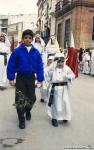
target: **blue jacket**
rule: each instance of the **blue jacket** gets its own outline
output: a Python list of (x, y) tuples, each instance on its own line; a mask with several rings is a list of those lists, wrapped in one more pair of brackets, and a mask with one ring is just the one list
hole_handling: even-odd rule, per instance
[(43, 65), (41, 56), (38, 50), (32, 45), (32, 47), (30, 51), (28, 53), (28, 51), (24, 44), (21, 44), (19, 47), (14, 50), (10, 57), (7, 68), (7, 78), (10, 80), (14, 80), (15, 78), (15, 73), (18, 73), (26, 76), (30, 76), (33, 72), (34, 73), (37, 75), (37, 80), (39, 81), (43, 81), (44, 79)]

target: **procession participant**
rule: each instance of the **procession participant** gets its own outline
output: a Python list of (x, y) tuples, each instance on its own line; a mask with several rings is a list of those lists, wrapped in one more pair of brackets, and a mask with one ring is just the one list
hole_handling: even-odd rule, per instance
[(90, 70), (90, 74), (94, 76), (94, 48), (91, 52), (91, 57)]
[(42, 60), (45, 67), (47, 64), (47, 52), (45, 50), (45, 42), (44, 41), (39, 34), (36, 34), (32, 43), (39, 51), (42, 57)]
[(10, 43), (6, 34), (4, 33), (0, 33), (0, 90), (2, 90), (6, 89), (8, 85), (7, 81), (6, 70), (8, 60), (11, 52), (10, 49)]
[(77, 53), (77, 49), (73, 47), (68, 47), (68, 51), (67, 56), (66, 65), (69, 66), (74, 73), (76, 78), (77, 76), (78, 78), (78, 62)]
[(40, 36), (39, 34), (36, 34), (33, 41), (34, 46), (39, 50), (40, 54), (42, 54), (44, 50), (45, 46), (45, 42), (43, 40)]
[(83, 59), (84, 49), (80, 48), (79, 53), (79, 68), (82, 73), (83, 70)]
[(64, 54), (62, 53), (58, 53), (55, 55), (56, 61), (57, 59), (56, 67), (55, 67), (52, 69), (48, 71), (48, 80), (52, 85), (51, 91), (48, 104), (49, 108), (48, 110), (48, 114), (52, 119), (52, 125), (56, 127), (58, 126), (58, 121), (62, 120), (64, 124), (65, 123), (66, 123), (71, 120), (71, 116), (70, 99), (70, 84), (73, 78), (74, 80), (75, 76), (71, 69), (66, 65), (65, 66), (64, 60), (65, 62)]
[[(35, 75), (36, 73), (37, 83), (37, 87), (40, 87), (42, 83), (43, 79), (44, 81), (43, 65), (40, 53), (39, 52), (31, 43), (33, 40), (33, 33), (31, 30), (27, 29), (28, 30), (23, 31), (22, 36), (23, 43), (18, 47), (14, 50), (9, 60), (7, 70), (7, 78), (9, 79), (10, 85), (14, 86), (15, 84), (16, 89), (15, 94), (16, 92), (15, 99), (16, 106), (19, 122), (19, 127), (20, 129), (24, 129), (25, 127), (25, 112), (26, 114), (26, 120), (31, 120), (31, 112), (30, 112), (36, 100), (35, 91)], [(17, 74), (16, 78), (15, 75), (15, 74)], [(15, 77), (16, 79), (16, 84), (15, 81)]]
[(48, 56), (49, 58), (49, 56), (53, 56), (58, 52), (60, 52), (59, 45), (55, 36), (51, 36), (51, 37), (47, 45), (46, 44), (46, 49)]
[(50, 68), (52, 65), (54, 58), (53, 56), (49, 56), (48, 58), (47, 65), (44, 69), (44, 81), (42, 82), (42, 86), (40, 91), (41, 93), (41, 98), (40, 102), (47, 102), (48, 101), (49, 91), (49, 82), (47, 80), (47, 72)]
[(88, 50), (86, 48), (86, 50), (83, 56), (83, 73), (85, 74), (89, 74), (90, 72), (90, 55)]

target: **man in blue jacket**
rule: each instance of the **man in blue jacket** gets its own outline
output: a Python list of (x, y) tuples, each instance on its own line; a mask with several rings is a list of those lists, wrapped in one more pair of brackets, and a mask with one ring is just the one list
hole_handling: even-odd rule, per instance
[(26, 120), (31, 120), (31, 114), (30, 110), (31, 110), (36, 99), (35, 92), (35, 75), (36, 73), (37, 83), (37, 87), (40, 87), (44, 78), (43, 65), (40, 53), (39, 52), (31, 43), (33, 39), (33, 33), (31, 30), (27, 29), (22, 34), (22, 44), (14, 50), (10, 57), (7, 68), (7, 77), (10, 83), (10, 85), (15, 86), (15, 100), (16, 106), (19, 122), (19, 127), (20, 129), (24, 129), (25, 127), (25, 114), (26, 116)]

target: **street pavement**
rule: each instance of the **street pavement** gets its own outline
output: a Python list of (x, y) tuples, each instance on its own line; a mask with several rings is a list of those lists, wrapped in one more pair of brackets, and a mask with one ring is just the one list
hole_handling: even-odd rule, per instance
[(22, 130), (18, 128), (18, 121), (15, 107), (13, 106), (14, 100), (15, 102), (14, 95), (14, 88), (10, 87), (4, 91), (0, 91), (0, 150), (69, 150), (73, 149), (82, 150), (94, 150), (94, 77), (88, 75), (84, 75), (80, 74), (78, 78), (73, 81), (71, 89), (71, 100), (72, 114), (72, 118), (71, 122), (65, 125), (61, 123), (60, 123), (58, 127), (54, 127), (51, 125), (51, 121), (46, 112), (46, 104), (44, 103), (40, 103), (40, 95), (39, 90), (36, 91), (37, 95), (37, 101), (32, 111), (32, 120), (26, 122), (26, 128)]

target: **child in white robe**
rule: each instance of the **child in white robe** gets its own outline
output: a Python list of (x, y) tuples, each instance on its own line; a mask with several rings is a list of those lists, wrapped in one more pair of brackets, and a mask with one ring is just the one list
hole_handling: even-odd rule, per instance
[(83, 73), (85, 74), (89, 74), (90, 72), (90, 64), (89, 66), (90, 62), (90, 56), (89, 52), (86, 51), (83, 57)]
[(52, 87), (50, 95), (48, 104), (49, 108), (48, 110), (48, 114), (52, 119), (52, 125), (55, 127), (59, 126), (58, 125), (58, 121), (62, 120), (62, 121), (66, 123), (67, 121), (71, 120), (71, 116), (70, 99), (70, 84), (73, 78), (74, 80), (75, 76), (71, 69), (67, 66), (64, 63), (64, 55), (65, 54), (59, 53), (55, 55), (55, 57), (57, 60), (57, 62), (56, 67), (55, 67), (52, 69), (48, 71), (48, 80), (52, 85)]
[(48, 70), (52, 67), (53, 63), (54, 56), (53, 58), (53, 56), (49, 56), (48, 58), (47, 65), (44, 69), (44, 81), (42, 82), (42, 86), (40, 90), (41, 94), (41, 98), (40, 102), (47, 102), (48, 101), (49, 91), (49, 82), (47, 80), (47, 74)]

